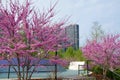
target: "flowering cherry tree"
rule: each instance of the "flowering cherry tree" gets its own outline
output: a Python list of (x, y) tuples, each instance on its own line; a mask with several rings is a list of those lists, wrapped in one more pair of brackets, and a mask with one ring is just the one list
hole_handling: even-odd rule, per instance
[[(9, 6), (7, 7), (6, 7), (1, 4), (0, 5), (0, 59), (6, 59), (15, 71), (19, 80), (25, 80), (30, 79), (33, 73), (39, 65), (40, 64), (38, 64), (41, 59), (43, 59), (48, 56), (50, 50), (51, 51), (55, 51), (60, 49), (63, 48), (63, 43), (65, 48), (67, 45), (68, 47), (67, 40), (68, 40), (66, 36), (65, 35), (64, 29), (65, 27), (64, 25), (66, 21), (59, 21), (55, 23), (53, 23), (52, 19), (54, 16), (53, 8), (54, 10), (55, 5), (54, 5), (49, 9), (45, 12), (37, 13), (31, 6), (31, 5), (30, 1), (26, 0), (25, 4), (21, 4), (20, 5), (19, 0), (10, 0)], [(32, 69), (32, 70), (30, 74), (27, 73)], [(15, 64), (17, 67), (17, 68), (14, 66)], [(31, 68), (33, 67), (34, 65), (34, 68)], [(60, 64), (62, 64), (61, 62)], [(21, 72), (22, 70), (22, 74)]]
[(96, 66), (97, 65), (101, 65), (103, 68), (103, 75), (106, 75), (107, 69), (114, 69), (119, 67), (120, 65), (120, 58), (119, 60), (120, 56), (120, 35), (109, 35), (107, 36), (103, 38), (102, 38), (100, 42), (94, 41), (96, 40), (92, 41), (88, 41), (88, 42), (83, 48), (83, 50), (82, 48), (84, 54), (86, 58), (91, 60), (95, 61)]

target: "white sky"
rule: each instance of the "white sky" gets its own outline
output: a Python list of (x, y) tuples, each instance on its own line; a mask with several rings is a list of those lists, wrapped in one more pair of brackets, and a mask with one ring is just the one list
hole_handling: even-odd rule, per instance
[[(33, 0), (34, 4), (35, 7), (40, 9), (41, 11), (45, 6), (45, 8), (49, 8), (50, 4), (51, 2), (51, 4), (56, 2), (57, 1), (58, 1), (58, 3), (55, 9), (56, 14), (57, 13), (56, 17), (59, 19), (59, 18), (63, 18), (67, 16), (71, 16), (69, 20), (69, 24), (79, 24), (80, 32), (80, 46), (84, 45), (85, 42), (88, 37), (89, 39), (91, 32), (91, 27), (93, 26), (93, 22), (97, 21), (98, 23), (102, 25), (103, 30), (107, 33), (111, 33), (113, 34), (120, 33), (120, 27), (119, 29), (120, 25), (120, 0), (37, 0)], [(4, 0), (3, 1), (4, 3)]]

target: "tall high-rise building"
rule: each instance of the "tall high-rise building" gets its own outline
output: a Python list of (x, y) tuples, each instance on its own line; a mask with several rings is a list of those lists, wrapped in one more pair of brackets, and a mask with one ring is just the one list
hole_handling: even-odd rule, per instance
[(70, 25), (66, 27), (65, 32), (69, 39), (70, 39), (70, 43), (72, 43), (72, 47), (75, 49), (79, 49), (79, 25), (77, 24), (72, 24), (74, 25)]

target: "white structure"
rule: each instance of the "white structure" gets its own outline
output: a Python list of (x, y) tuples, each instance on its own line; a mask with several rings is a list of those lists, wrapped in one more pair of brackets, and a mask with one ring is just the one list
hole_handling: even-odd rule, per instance
[(70, 62), (69, 69), (72, 70), (78, 70), (78, 66), (79, 66), (79, 70), (83, 70), (84, 69), (85, 61), (72, 61), (74, 62)]

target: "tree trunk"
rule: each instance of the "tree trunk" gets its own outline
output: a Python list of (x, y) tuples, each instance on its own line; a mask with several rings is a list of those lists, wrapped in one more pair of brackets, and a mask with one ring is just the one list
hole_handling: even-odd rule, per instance
[(106, 79), (107, 69), (105, 68), (103, 68), (103, 79), (101, 80), (105, 80)]

